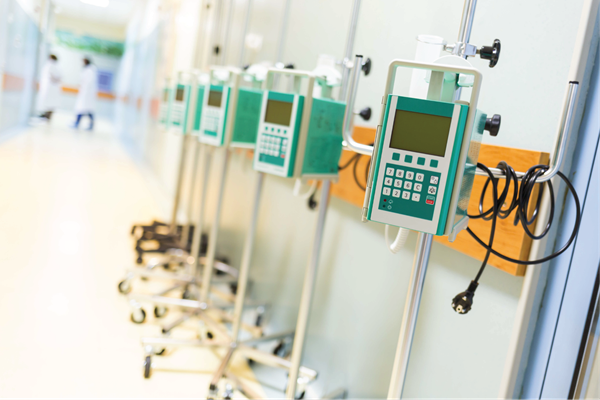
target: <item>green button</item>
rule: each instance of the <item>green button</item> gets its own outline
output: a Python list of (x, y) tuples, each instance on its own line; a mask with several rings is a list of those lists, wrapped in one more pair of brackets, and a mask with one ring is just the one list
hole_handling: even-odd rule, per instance
[(400, 159), (400, 154), (398, 153), (393, 153), (392, 158), (395, 161), (399, 161)]
[(420, 165), (425, 165), (425, 158), (421, 157), (419, 157), (417, 161), (417, 164)]
[(412, 155), (405, 155), (404, 161), (408, 163), (412, 163), (413, 158)]
[(438, 161), (436, 160), (430, 160), (430, 166), (434, 168), (437, 168), (438, 166)]
[(280, 133), (281, 131), (281, 129), (278, 129), (277, 132)]

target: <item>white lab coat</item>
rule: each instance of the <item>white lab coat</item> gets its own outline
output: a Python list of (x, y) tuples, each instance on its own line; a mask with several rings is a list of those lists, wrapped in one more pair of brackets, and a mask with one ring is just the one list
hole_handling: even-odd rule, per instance
[(94, 113), (96, 105), (96, 101), (98, 93), (97, 72), (96, 66), (89, 65), (84, 68), (81, 78), (81, 81), (75, 107), (75, 112), (78, 114)]
[(56, 61), (49, 59), (44, 65), (41, 72), (38, 96), (36, 103), (36, 107), (38, 111), (43, 112), (54, 111), (59, 105), (61, 90), (61, 74)]

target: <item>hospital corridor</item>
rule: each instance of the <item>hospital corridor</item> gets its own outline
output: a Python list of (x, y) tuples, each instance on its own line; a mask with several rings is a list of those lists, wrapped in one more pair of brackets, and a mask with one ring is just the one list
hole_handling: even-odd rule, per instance
[(0, 399), (560, 399), (600, 399), (600, 0), (530, 2), (471, 0), (0, 0), (0, 360)]

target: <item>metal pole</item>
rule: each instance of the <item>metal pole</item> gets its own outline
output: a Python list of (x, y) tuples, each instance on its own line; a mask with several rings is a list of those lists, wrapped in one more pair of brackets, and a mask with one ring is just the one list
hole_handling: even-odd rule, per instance
[(295, 399), (297, 383), (307, 329), (309, 315), (311, 306), (320, 254), (323, 240), (323, 235), (329, 199), (331, 184), (331, 180), (324, 180), (322, 183), (320, 200), (319, 201), (320, 206), (317, 220), (317, 224), (309, 261), (305, 274), (296, 328), (291, 356), (288, 383), (286, 394), (286, 399)]
[(194, 259), (194, 262), (192, 270), (192, 275), (196, 278), (200, 263), (200, 254), (202, 238), (204, 218), (204, 213), (206, 202), (206, 196), (207, 192), (211, 159), (211, 155), (210, 151), (207, 151), (206, 145), (199, 143), (200, 154), (199, 158), (204, 160), (203, 168), (203, 172), (201, 180), (201, 189), (198, 213), (196, 227), (194, 233), (191, 249), (191, 255)]
[[(399, 341), (394, 361), (394, 365), (388, 393), (388, 399), (398, 399), (402, 397), (413, 339), (417, 321), (424, 284), (426, 271), (428, 266), (433, 235), (429, 234), (419, 233), (417, 246), (406, 304), (399, 336)], [(476, 0), (465, 0), (465, 4), (459, 32), (459, 42), (469, 43), (476, 5)], [(457, 89), (457, 95), (460, 96), (460, 92)]]
[(248, 4), (247, 8), (245, 21), (243, 30), (242, 34), (241, 47), (240, 53), (239, 66), (242, 67), (244, 66), (245, 50), (245, 41), (248, 31), (249, 26), (252, 7), (252, 0), (248, 0)]
[(432, 234), (419, 233), (417, 247), (418, 251), (415, 255), (410, 281), (409, 289), (407, 295), (399, 338), (399, 342), (397, 347), (391, 381), (388, 393), (388, 399), (398, 399), (402, 397), (409, 360), (411, 348), (417, 321), (420, 304), (430, 253), (433, 236)]
[(232, 331), (231, 337), (233, 342), (237, 342), (239, 334), (244, 303), (248, 280), (249, 270), (251, 262), (258, 220), (260, 201), (265, 173), (259, 172), (257, 177), (254, 194), (254, 199), (249, 231), (245, 243), (239, 273), (238, 285), (236, 293)]
[(217, 201), (217, 206), (215, 213), (208, 244), (207, 257), (204, 267), (200, 297), (200, 303), (208, 303), (210, 284), (215, 261), (216, 247), (218, 236), (220, 220), (222, 208), (226, 179), (228, 163), (230, 152), (228, 148), (223, 148), (224, 153), (221, 162), (220, 180)]
[(459, 33), (458, 40), (459, 43), (468, 43), (470, 39), (472, 27), (473, 22), (477, 3), (477, 0), (465, 0)]
[(232, 23), (233, 14), (234, 6), (234, 0), (230, 0), (227, 13), (227, 21), (226, 21), (224, 37), (222, 47), (221, 55), (222, 65), (226, 65), (227, 63), (226, 55), (227, 53), (229, 43), (229, 39)]
[[(342, 78), (339, 96), (340, 100), (345, 100), (348, 87), (348, 81), (350, 77), (351, 68), (346, 65), (351, 61), (354, 46), (361, 0), (355, 0), (354, 2), (346, 45), (342, 67)], [(360, 65), (354, 64), (354, 69), (360, 70)]]
[(170, 226), (171, 233), (175, 233), (177, 226), (177, 216), (179, 208), (184, 175), (185, 171), (185, 163), (187, 155), (187, 141), (189, 136), (184, 136), (181, 145), (180, 160), (174, 200), (171, 221), (171, 228)]
[(181, 242), (183, 246), (187, 246), (190, 231), (193, 224), (192, 217), (193, 219), (193, 211), (195, 190), (197, 178), (197, 174), (199, 159), (200, 148), (200, 144), (197, 142), (193, 158), (192, 165), (189, 193), (186, 217), (187, 215), (188, 222), (183, 229), (181, 238)]
[(287, 28), (289, 21), (289, 17), (291, 6), (291, 0), (286, 0), (284, 7), (282, 22), (280, 34), (280, 38), (277, 52), (275, 62), (283, 62), (283, 54), (285, 46), (286, 32), (287, 34)]

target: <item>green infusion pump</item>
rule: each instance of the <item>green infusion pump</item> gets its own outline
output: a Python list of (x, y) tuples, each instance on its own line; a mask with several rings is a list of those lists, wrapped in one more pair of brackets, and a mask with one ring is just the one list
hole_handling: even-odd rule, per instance
[[(367, 216), (369, 220), (436, 235), (447, 235), (455, 222), (465, 217), (474, 175), (479, 146), (470, 145), (473, 150), (462, 166), (458, 164), (464, 140), (478, 144), (485, 128), (485, 114), (477, 112), (475, 118), (473, 132), (465, 132), (469, 103), (458, 102), (454, 103), (388, 95), (384, 118), (379, 140), (374, 155), (374, 168)], [(457, 213), (449, 213), (450, 206), (456, 179), (462, 179), (457, 209)], [(461, 178), (457, 178), (459, 168), (465, 171)], [(449, 215), (454, 215), (456, 220), (447, 221)]]
[(237, 104), (235, 110), (234, 123), (230, 145), (232, 147), (253, 149), (255, 147), (256, 139), (260, 123), (262, 101), (264, 92), (261, 89), (241, 87), (238, 89)]
[(223, 146), (225, 143), (225, 137), (230, 91), (230, 87), (222, 85), (206, 85), (202, 99), (198, 98), (198, 102), (202, 104), (198, 134), (200, 142), (214, 146)]
[(311, 99), (310, 113), (307, 127), (301, 126), (306, 110), (306, 99), (304, 95), (283, 93), (274, 91), (265, 91), (262, 98), (262, 106), (259, 123), (254, 156), (254, 169), (263, 172), (284, 177), (303, 177), (309, 179), (337, 178), (339, 160), (341, 155), (343, 136), (342, 132), (345, 103), (335, 101), (327, 99)]
[(169, 124), (170, 129), (182, 134), (186, 133), (187, 120), (189, 112), (191, 85), (177, 84), (171, 95), (172, 99), (170, 102), (168, 117)]

